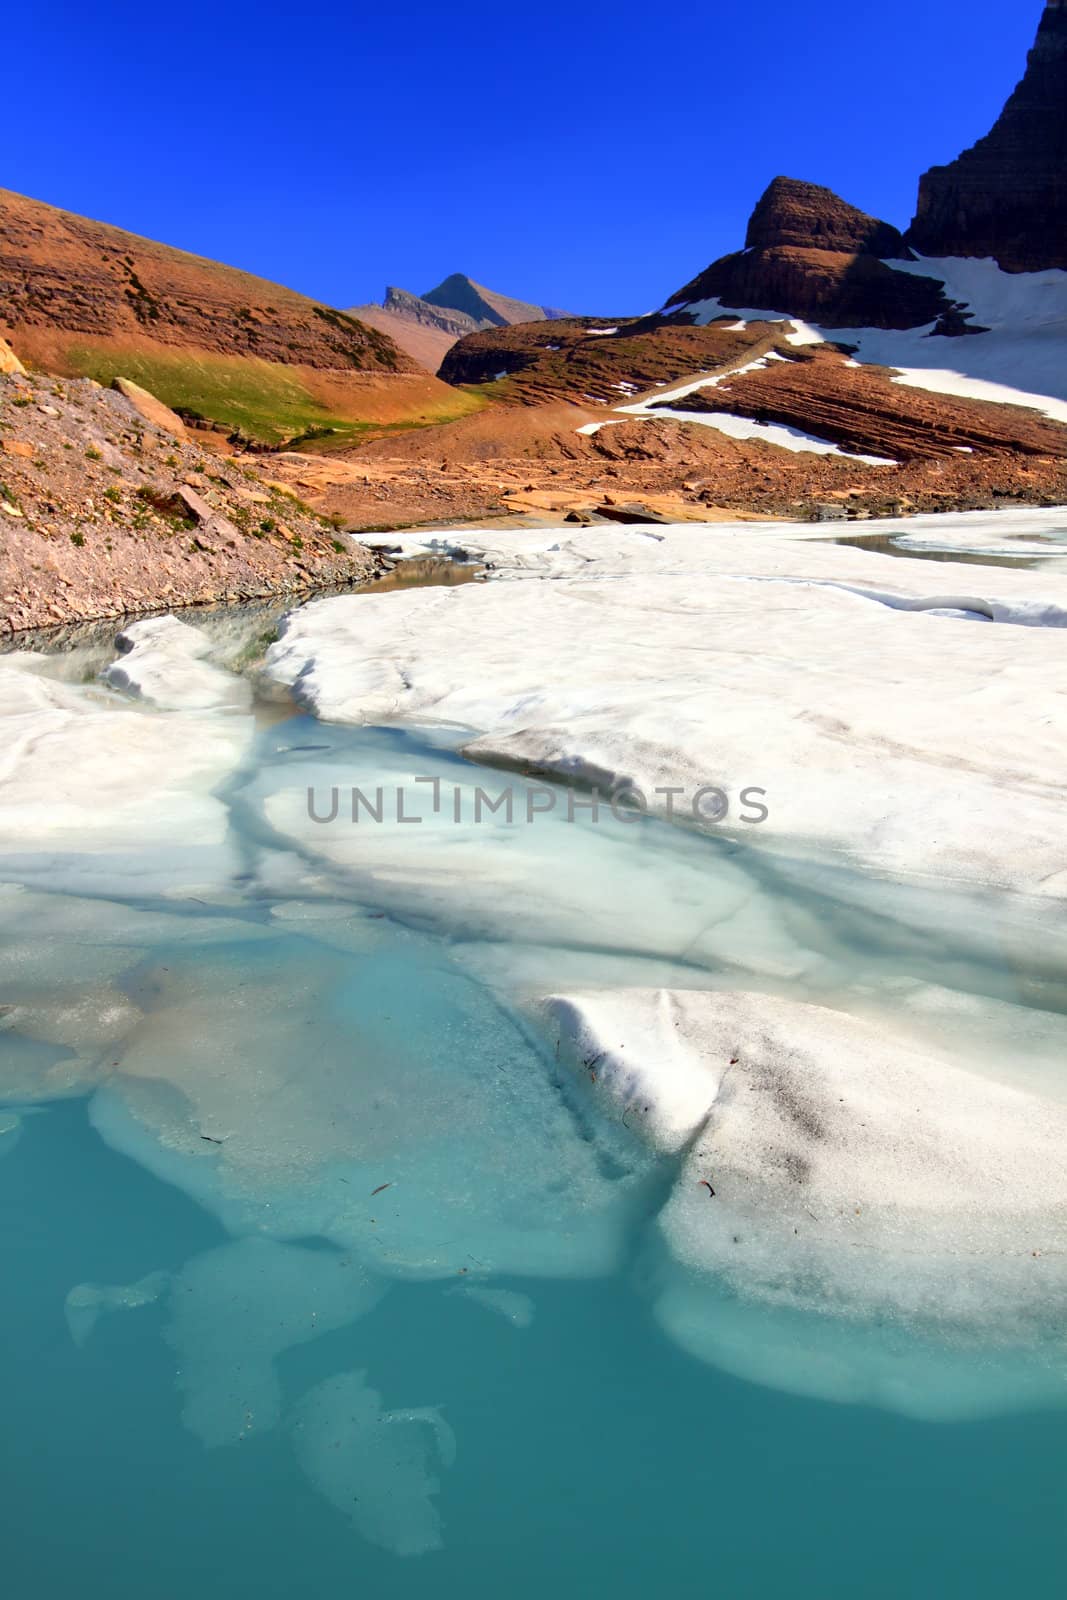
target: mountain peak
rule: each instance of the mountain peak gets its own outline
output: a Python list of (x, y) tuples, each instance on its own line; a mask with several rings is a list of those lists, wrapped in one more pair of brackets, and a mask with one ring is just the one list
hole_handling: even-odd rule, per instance
[(497, 326), (545, 320), (562, 314), (542, 306), (524, 302), (501, 295), (477, 283), (464, 273), (454, 273), (421, 297), (426, 303), (465, 314), (483, 324)]
[(439, 285), (420, 296), (395, 286), (388, 286), (382, 304), (354, 307), (351, 314), (367, 325), (388, 334), (407, 354), (435, 373), (455, 341), (483, 329), (562, 317), (567, 314), (500, 295), (475, 282), (468, 275), (456, 272), (445, 278)]
[(1047, 0), (1025, 74), (990, 133), (950, 165), (933, 167), (921, 180), (917, 214), (907, 238), (918, 252), (933, 256), (994, 257), (1005, 271), (1016, 272), (1067, 267), (1067, 0)]
[(827, 188), (797, 179), (779, 176), (774, 179), (757, 204), (748, 227), (746, 247), (758, 249), (788, 248), (817, 249), (853, 255), (861, 254), (887, 258), (902, 253), (902, 237), (897, 229), (849, 204)]
[(829, 327), (879, 326), (889, 328), (910, 328), (937, 321), (949, 309), (939, 282), (893, 270), (887, 260), (904, 254), (903, 238), (894, 227), (854, 207), (825, 187), (781, 176), (772, 182), (757, 204), (749, 224), (745, 250), (720, 259), (669, 300), (680, 309), (697, 302), (717, 299), (725, 307), (790, 313)]

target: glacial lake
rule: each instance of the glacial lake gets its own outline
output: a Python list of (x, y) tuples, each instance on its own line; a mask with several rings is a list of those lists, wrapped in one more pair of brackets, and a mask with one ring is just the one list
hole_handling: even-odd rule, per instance
[[(1055, 1026), (1067, 1012), (1067, 976), (987, 904), (972, 907), (802, 861), (769, 863), (739, 837), (565, 811), (524, 825), (525, 782), (460, 759), (460, 732), (339, 728), (264, 702), (254, 738), (215, 796), (226, 809), (225, 839), (190, 864), (117, 836), (93, 859), (72, 835), (53, 852), (0, 843), (0, 1233), (5, 1574), (11, 1595), (122, 1600), (309, 1596), (630, 1597), (712, 1590), (742, 1600), (980, 1600), (1059, 1597), (1066, 1572), (1063, 1328), (1048, 1327), (1035, 1350), (992, 1350), (901, 1323), (782, 1312), (700, 1286), (702, 1315), (720, 1316), (754, 1352), (760, 1381), (693, 1355), (662, 1308), (690, 1286), (665, 1253), (656, 1221), (679, 1170), (678, 1158), (655, 1154), (564, 1071), (524, 1005), (526, 995), (603, 980), (713, 988), (748, 980), (794, 996), (891, 1007), (918, 986), (1038, 1010)], [(420, 777), (464, 794), (463, 822), (429, 829), (345, 819), (344, 796)], [(520, 817), (472, 832), (470, 792), (512, 785)], [(891, 1356), (900, 1405), (854, 1394)], [(300, 816), (309, 788), (321, 808), (336, 785), (343, 809), (332, 828)], [(802, 1391), (807, 1349), (826, 1351), (821, 1398)], [(751, 914), (732, 920), (741, 885)]]

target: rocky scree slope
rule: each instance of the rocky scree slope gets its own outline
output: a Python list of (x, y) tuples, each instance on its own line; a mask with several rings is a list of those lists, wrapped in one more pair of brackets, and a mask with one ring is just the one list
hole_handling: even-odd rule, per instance
[(127, 615), (149, 609), (308, 591), (313, 588), (365, 581), (374, 575), (377, 563), (370, 553), (335, 532), (288, 491), (248, 463), (206, 455), (159, 402), (130, 385), (128, 394), (103, 389), (90, 379), (66, 380), (11, 373), (0, 376), (0, 636), (61, 622)]

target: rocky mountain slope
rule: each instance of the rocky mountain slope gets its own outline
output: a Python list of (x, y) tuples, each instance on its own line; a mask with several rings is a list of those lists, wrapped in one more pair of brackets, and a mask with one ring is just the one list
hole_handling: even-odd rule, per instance
[(749, 358), (780, 335), (777, 329), (754, 333), (720, 323), (698, 327), (663, 319), (645, 319), (613, 325), (591, 318), (554, 322), (549, 329), (542, 323), (484, 330), (459, 342), (449, 354), (440, 373), (449, 384), (486, 386), (499, 404), (533, 406), (563, 399), (578, 405), (619, 403), (628, 395), (699, 372), (714, 372)]
[(676, 400), (652, 401), (650, 410), (680, 408), (693, 417), (728, 414), (763, 426), (776, 425), (825, 441), (856, 457), (874, 457), (904, 465), (963, 456), (980, 459), (967, 463), (977, 471), (992, 459), (1024, 474), (1026, 457), (1054, 468), (1061, 477), (1067, 464), (1067, 427), (1026, 408), (935, 394), (894, 384), (891, 371), (849, 360), (840, 349), (826, 344), (795, 346), (779, 341), (768, 359), (751, 363)]
[(454, 274), (421, 297), (390, 286), (381, 305), (354, 306), (349, 314), (387, 335), (421, 365), (436, 373), (454, 343), (467, 335), (486, 328), (538, 322), (567, 316), (564, 312), (512, 299), (485, 288), (462, 274)]
[(338, 533), (263, 469), (265, 458), (225, 459), (206, 451), (173, 413), (132, 384), (124, 392), (103, 389), (92, 380), (47, 378), (11, 372), (0, 375), (0, 635), (69, 621), (118, 616), (152, 608), (303, 592), (319, 586), (357, 582), (372, 577), (376, 566), (369, 553)]
[(431, 305), (462, 313), (483, 324), (503, 326), (520, 323), (559, 319), (567, 314), (563, 311), (514, 299), (488, 289), (462, 274), (453, 274), (423, 297)]
[(268, 281), (0, 189), (0, 331), (27, 365), (68, 376), (90, 376), (107, 383), (118, 373), (138, 379), (172, 405), (258, 437), (277, 440), (315, 427), (436, 417), (453, 402), (386, 333)]
[(908, 235), (908, 243), (924, 255), (936, 257), (992, 257), (1004, 271), (1015, 273), (1067, 268), (1067, 0), (1048, 0), (1025, 74), (991, 132), (951, 164), (933, 168), (921, 178), (917, 214)]

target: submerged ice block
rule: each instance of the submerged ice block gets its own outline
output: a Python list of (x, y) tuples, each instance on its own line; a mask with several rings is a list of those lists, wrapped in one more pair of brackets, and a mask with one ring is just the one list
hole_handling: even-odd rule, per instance
[(292, 1420), (293, 1439), (298, 1461), (311, 1483), (368, 1541), (400, 1556), (418, 1556), (443, 1547), (442, 1518), (435, 1501), (441, 1487), (437, 1472), (452, 1465), (457, 1454), (454, 1436), (438, 1407), (385, 1411), (381, 1396), (367, 1383), (366, 1374), (358, 1371), (334, 1376), (316, 1387), (297, 1405)]
[(604, 1274), (618, 1263), (641, 1201), (649, 1160), (635, 1144), (629, 1153), (603, 1149), (558, 1090), (553, 1067), (495, 1001), (426, 940), (383, 925), (378, 949), (348, 955), (297, 934), (215, 948), (210, 966), (181, 951), (167, 952), (147, 974), (153, 1001), (91, 1105), (94, 1123), (110, 1142), (193, 1194), (236, 1233), (259, 1232), (281, 1239), (326, 1238), (387, 1277), (478, 1277), (500, 1271), (564, 1277)]

